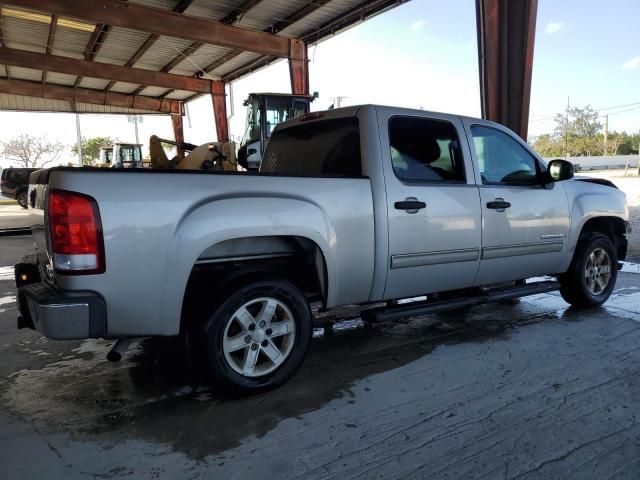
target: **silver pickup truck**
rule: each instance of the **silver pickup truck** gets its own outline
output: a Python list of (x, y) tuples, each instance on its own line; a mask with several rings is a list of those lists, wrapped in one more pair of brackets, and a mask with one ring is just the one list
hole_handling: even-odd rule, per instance
[[(259, 173), (129, 169), (54, 168), (31, 174), (29, 204), (36, 253), (16, 265), (20, 327), (30, 327), (53, 339), (109, 338), (118, 340), (110, 356), (117, 358), (129, 338), (182, 335), (208, 366), (215, 380), (248, 392), (274, 387), (286, 381), (302, 362), (313, 335), (310, 303), (317, 302), (322, 310), (352, 304), (372, 307), (362, 314), (370, 321), (387, 321), (558, 289), (566, 301), (579, 308), (600, 305), (610, 296), (627, 249), (628, 215), (624, 194), (608, 182), (573, 178), (573, 165), (560, 159), (545, 163), (525, 142), (501, 125), (475, 118), (371, 105), (311, 113), (279, 125), (272, 135)], [(426, 299), (409, 303), (396, 300), (427, 295)], [(525, 280), (545, 275), (556, 277), (541, 281)]]

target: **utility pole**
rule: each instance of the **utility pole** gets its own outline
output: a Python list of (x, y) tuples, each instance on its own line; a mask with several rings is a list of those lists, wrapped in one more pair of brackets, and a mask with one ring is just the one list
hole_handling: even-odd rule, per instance
[(568, 131), (569, 115), (570, 101), (570, 97), (568, 97), (567, 102), (566, 114), (565, 119), (565, 159), (568, 159)]
[(76, 112), (75, 117), (76, 115), (76, 121), (77, 141), (77, 145), (78, 161), (79, 167), (83, 165), (82, 139), (81, 134), (80, 122), (80, 118), (79, 113)]
[(608, 119), (609, 121), (609, 116), (607, 113), (604, 117), (605, 121), (604, 130), (604, 147), (603, 152), (604, 150), (604, 156), (608, 156), (608, 128), (609, 124)]

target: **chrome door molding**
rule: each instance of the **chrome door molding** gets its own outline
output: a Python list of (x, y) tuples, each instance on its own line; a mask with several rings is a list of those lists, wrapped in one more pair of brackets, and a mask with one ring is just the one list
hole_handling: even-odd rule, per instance
[(543, 242), (522, 244), (498, 246), (487, 247), (483, 247), (482, 252), (482, 259), (489, 259), (536, 254), (547, 253), (561, 252), (565, 243), (561, 241), (557, 241), (555, 242)]
[(468, 249), (461, 249), (429, 252), (408, 254), (392, 255), (390, 268), (392, 269), (421, 266), (463, 262), (479, 260), (480, 248), (470, 248)]

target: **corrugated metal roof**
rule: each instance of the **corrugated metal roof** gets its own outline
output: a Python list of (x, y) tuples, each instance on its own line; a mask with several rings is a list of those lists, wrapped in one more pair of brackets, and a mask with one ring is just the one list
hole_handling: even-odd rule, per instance
[[(74, 112), (71, 103), (67, 101), (46, 99), (38, 97), (24, 96), (0, 93), (0, 110), (25, 111), (54, 112)], [(122, 107), (118, 107), (98, 105), (77, 102), (76, 107), (77, 111), (81, 113), (98, 113), (107, 114), (116, 113), (121, 114), (126, 113), (130, 114), (135, 113), (155, 114), (158, 112), (146, 110), (133, 109)]]
[(221, 77), (239, 68), (248, 63), (258, 59), (262, 56), (255, 53), (247, 52), (243, 52), (243, 53), (232, 59), (213, 71), (212, 73)]
[(193, 92), (186, 91), (180, 90), (175, 90), (165, 97), (169, 99), (183, 100), (193, 95)]
[(164, 94), (170, 90), (162, 87), (145, 87), (140, 93), (140, 95), (156, 97), (160, 96)]
[(136, 52), (148, 38), (150, 34), (134, 30), (118, 27), (113, 27), (110, 31), (105, 41), (95, 58), (95, 61), (120, 65), (125, 65), (127, 62)]
[[(192, 75), (199, 71), (203, 70), (212, 63), (232, 51), (232, 49), (210, 45), (204, 45), (195, 52), (178, 64), (170, 72), (183, 75)], [(211, 78), (210, 74), (207, 78)]]
[(285, 28), (281, 33), (293, 37), (297, 37), (319, 26), (327, 23), (356, 7), (361, 2), (357, 0), (334, 0), (320, 7), (309, 15)]
[(235, 9), (242, 5), (245, 1), (241, 0), (225, 0), (221, 1), (201, 0), (194, 0), (184, 13), (186, 15), (213, 20), (218, 20), (223, 18)]
[(55, 72), (47, 72), (47, 83), (58, 85), (71, 86), (75, 83), (77, 76), (73, 75), (63, 74)]
[[(280, 30), (278, 36), (302, 38), (312, 42), (361, 20), (361, 10), (369, 16), (397, 5), (405, 0), (331, 0), (300, 19), (291, 23), (290, 18), (304, 7), (314, 6), (312, 0), (262, 0), (247, 8), (247, 0), (193, 0), (184, 11), (183, 15), (212, 20), (221, 20), (234, 12), (234, 26), (259, 31), (267, 31), (277, 24)], [(107, 26), (96, 46), (95, 62), (125, 65), (140, 51), (139, 58), (133, 64), (134, 68), (159, 71), (181, 55), (194, 42), (169, 36), (160, 36), (150, 43), (151, 34), (133, 29)], [(0, 6), (6, 45), (10, 48), (45, 53), (50, 29), (51, 14), (45, 11), (37, 12), (12, 7)], [(51, 47), (52, 55), (82, 59), (96, 27), (95, 22), (60, 16)], [(163, 87), (153, 87), (124, 82), (111, 82), (103, 79), (83, 78), (79, 84), (81, 88), (125, 93), (184, 100), (193, 96), (193, 92), (173, 91)], [(187, 76), (200, 75), (210, 65), (236, 51), (230, 48), (207, 44), (201, 46), (175, 64), (170, 73)], [(248, 65), (264, 65), (270, 58), (253, 52), (242, 52), (207, 74), (204, 78), (217, 78), (234, 79), (246, 74)], [(43, 72), (37, 68), (11, 67), (0, 66), (0, 77), (6, 78), (9, 73), (12, 79), (41, 82)], [(128, 2), (171, 12), (177, 5), (185, 5), (179, 0), (128, 0)], [(71, 86), (75, 84), (77, 76), (48, 71), (46, 78), (48, 84)], [(69, 111), (68, 102), (56, 101), (44, 104), (37, 98), (28, 105), (41, 105), (49, 110), (64, 106), (64, 111)], [(98, 110), (104, 113), (108, 107), (86, 105), (84, 111)], [(140, 25), (144, 24), (145, 18), (140, 18)], [(12, 106), (21, 103), (14, 99)]]
[(111, 91), (122, 93), (132, 93), (140, 86), (137, 84), (123, 82), (117, 82), (112, 86)]
[(104, 90), (110, 82), (108, 80), (98, 79), (94, 78), (84, 77), (80, 83), (79, 87), (83, 88), (99, 90)]
[(41, 81), (42, 75), (42, 71), (35, 69), (13, 66), (8, 68), (10, 68), (11, 77), (15, 79), (33, 81)]
[(247, 12), (237, 24), (239, 26), (256, 30), (264, 30), (275, 24), (286, 20), (291, 15), (310, 2), (307, 0), (276, 0), (272, 1), (265, 1), (261, 2), (254, 8)]
[(62, 56), (83, 59), (84, 57), (84, 51), (91, 36), (91, 32), (58, 26), (55, 32), (54, 40), (52, 48), (52, 54)]
[(151, 48), (148, 49), (138, 62), (133, 65), (134, 67), (157, 71), (167, 64), (182, 51), (188, 47), (192, 42), (188, 40), (179, 39), (174, 37), (160, 36), (156, 41)]
[(3, 15), (2, 19), (3, 23), (5, 39), (8, 47), (43, 53), (45, 52), (48, 38), (49, 26), (46, 24)]

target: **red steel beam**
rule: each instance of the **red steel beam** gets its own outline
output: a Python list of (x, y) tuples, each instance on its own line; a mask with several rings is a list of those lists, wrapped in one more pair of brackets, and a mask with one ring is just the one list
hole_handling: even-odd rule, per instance
[(182, 115), (181, 103), (177, 100), (159, 99), (150, 97), (129, 95), (113, 92), (109, 92), (79, 88), (75, 88), (52, 85), (43, 85), (43, 83), (19, 80), (0, 79), (0, 92), (3, 93), (67, 101), (74, 103), (76, 102), (153, 111), (166, 114)]
[[(176, 142), (184, 142), (183, 118), (182, 115), (171, 115), (172, 124), (174, 133), (174, 138)], [(179, 158), (184, 158), (184, 151), (181, 147), (177, 147), (177, 154)]]
[(229, 139), (229, 135), (228, 122), (226, 108), (226, 104), (225, 83), (221, 81), (212, 81), (212, 87), (211, 91), (214, 113), (218, 142), (227, 142)]
[[(0, 8), (0, 47), (5, 47), (6, 45), (5, 37), (4, 32), (4, 22), (2, 14), (2, 10)], [(9, 68), (10, 67), (5, 66), (6, 76), (7, 78), (11, 78), (11, 74)]]
[(9, 0), (5, 2), (16, 6), (100, 23), (143, 31), (151, 34), (165, 35), (192, 41), (234, 48), (281, 57), (289, 57), (289, 39), (271, 34), (227, 25), (221, 22), (188, 16), (119, 0)]
[(292, 94), (303, 95), (309, 95), (309, 77), (307, 51), (307, 47), (306, 43), (300, 40), (291, 39), (291, 56), (289, 60), (289, 65), (291, 88)]
[(478, 48), (482, 117), (500, 123), (511, 129), (523, 138), (527, 139), (536, 20), (538, 0), (476, 0)]
[(149, 86), (156, 86), (196, 92), (204, 92), (209, 93), (211, 89), (211, 80), (133, 68), (103, 63), (93, 62), (14, 49), (0, 47), (0, 64), (32, 68), (36, 66), (45, 70), (81, 76), (142, 84)]

